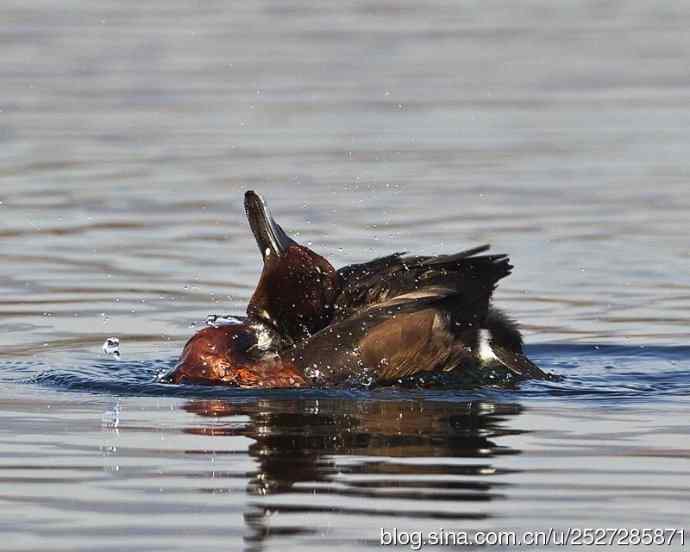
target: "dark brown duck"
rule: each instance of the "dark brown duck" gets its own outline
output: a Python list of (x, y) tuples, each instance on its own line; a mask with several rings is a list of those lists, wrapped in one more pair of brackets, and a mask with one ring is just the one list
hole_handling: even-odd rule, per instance
[(519, 376), (543, 379), (549, 377), (524, 355), (521, 335), (515, 324), (490, 304), (492, 294), (499, 280), (510, 274), (512, 268), (506, 255), (487, 255), (488, 246), (482, 246), (451, 255), (429, 256), (409, 256), (399, 253), (337, 270), (324, 258), (290, 238), (275, 221), (262, 198), (251, 190), (245, 194), (245, 206), (250, 225), (264, 261), (262, 274), (247, 309), (247, 317), (237, 323), (202, 329), (187, 342), (178, 365), (164, 380), (176, 383), (221, 384), (245, 387), (294, 387), (338, 384), (346, 381), (368, 379), (384, 385), (418, 373), (477, 369), (492, 364), (502, 365)]

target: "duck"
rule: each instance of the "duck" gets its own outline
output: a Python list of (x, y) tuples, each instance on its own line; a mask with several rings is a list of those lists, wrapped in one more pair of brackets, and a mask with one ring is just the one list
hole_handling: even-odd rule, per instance
[(292, 239), (274, 219), (265, 200), (257, 192), (246, 191), (243, 207), (263, 261), (262, 273), (246, 308), (246, 316), (217, 318), (187, 341), (177, 364), (160, 378), (163, 382), (260, 388), (330, 386), (362, 381), (385, 386), (421, 374), (450, 372), (455, 373), (500, 366), (522, 379), (551, 379), (551, 375), (538, 368), (525, 354), (522, 335), (515, 321), (492, 305), (492, 295), (499, 281), (509, 275), (513, 268), (506, 254), (486, 254), (490, 247), (486, 244), (448, 255), (409, 255), (398, 252), (363, 263), (348, 265), (338, 270), (324, 257)]

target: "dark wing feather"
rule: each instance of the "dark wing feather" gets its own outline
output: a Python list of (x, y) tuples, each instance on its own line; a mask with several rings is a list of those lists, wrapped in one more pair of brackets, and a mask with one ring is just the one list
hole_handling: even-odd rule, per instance
[(488, 244), (450, 255), (428, 256), (404, 256), (398, 253), (366, 263), (344, 267), (338, 271), (341, 289), (335, 303), (335, 320), (343, 320), (370, 306), (398, 297), (416, 292), (436, 294), (436, 290), (441, 289), (446, 290), (444, 294), (453, 293), (467, 296), (475, 294), (489, 298), (499, 280), (509, 274), (512, 268), (506, 255), (477, 255), (489, 249)]
[(317, 383), (337, 383), (349, 379), (354, 375), (371, 376), (379, 382), (389, 382), (424, 371), (452, 370), (465, 358), (471, 359), (472, 354), (462, 336), (466, 333), (475, 335), (480, 322), (486, 317), (489, 292), (484, 294), (450, 295), (407, 299), (400, 297), (368, 308), (355, 316), (329, 326), (295, 348), (292, 359), (309, 377), (313, 377)]
[(499, 344), (494, 340), (490, 340), (490, 344), (493, 352), (496, 356), (499, 362), (509, 370), (520, 377), (544, 380), (554, 380), (558, 377), (544, 372), (538, 367), (521, 352), (512, 351), (506, 347)]
[(501, 310), (493, 306), (489, 308), (486, 321), (486, 328), (489, 329), (494, 340), (511, 351), (519, 353), (523, 353), (523, 340), (517, 322), (512, 319)]

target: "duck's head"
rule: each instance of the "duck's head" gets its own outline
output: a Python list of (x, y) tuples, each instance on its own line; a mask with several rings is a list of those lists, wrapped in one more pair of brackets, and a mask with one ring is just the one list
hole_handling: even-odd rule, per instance
[(161, 382), (178, 384), (182, 383), (206, 385), (224, 385), (242, 387), (300, 387), (306, 383), (300, 372), (295, 369), (289, 361), (283, 361), (271, 347), (270, 328), (263, 327), (259, 324), (238, 323), (204, 328), (191, 337), (185, 346), (177, 364), (172, 370), (160, 378)]
[(249, 316), (261, 320), (273, 328), (283, 337), (295, 341), (305, 338), (326, 326), (333, 316), (333, 305), (338, 287), (338, 276), (336, 271), (326, 259), (290, 238), (272, 216), (267, 205), (260, 195), (249, 190), (245, 195), (245, 208), (249, 223), (263, 258), (263, 270), (257, 287), (250, 301), (247, 311)]

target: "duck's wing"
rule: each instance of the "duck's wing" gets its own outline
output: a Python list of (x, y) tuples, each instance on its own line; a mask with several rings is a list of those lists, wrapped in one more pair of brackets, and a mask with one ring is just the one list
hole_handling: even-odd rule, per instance
[(359, 311), (398, 297), (415, 293), (419, 296), (436, 294), (434, 290), (444, 290), (444, 294), (453, 293), (468, 295), (476, 294), (489, 297), (500, 279), (510, 274), (512, 268), (506, 255), (480, 255), (489, 249), (488, 244), (450, 255), (428, 256), (406, 256), (401, 252), (366, 263), (346, 266), (338, 271), (340, 290), (335, 303), (335, 320), (342, 320), (354, 315)]
[(293, 361), (316, 384), (333, 384), (349, 380), (371, 378), (380, 383), (393, 382), (400, 378), (427, 371), (443, 371), (455, 369), (465, 361), (473, 363), (473, 354), (470, 348), (476, 336), (480, 323), (485, 318), (490, 292), (463, 295), (456, 293), (419, 298), (400, 297), (365, 309), (355, 316), (329, 326), (299, 345), (293, 352)]

